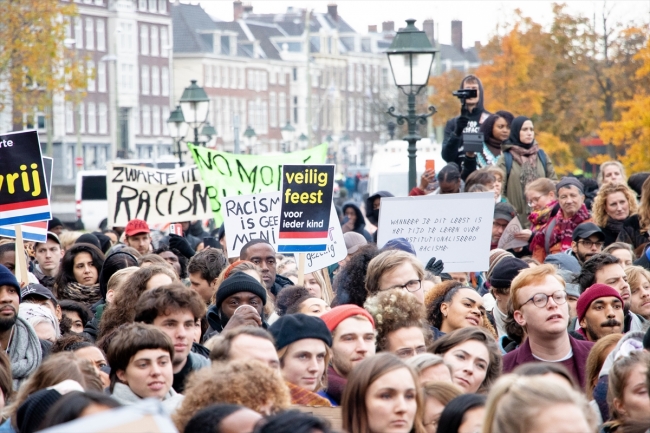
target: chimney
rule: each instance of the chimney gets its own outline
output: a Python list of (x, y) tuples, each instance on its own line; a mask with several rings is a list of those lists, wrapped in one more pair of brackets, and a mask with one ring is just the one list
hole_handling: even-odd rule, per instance
[(434, 23), (433, 19), (427, 19), (423, 21), (423, 30), (432, 44), (435, 45), (434, 34)]
[(382, 22), (382, 32), (393, 32), (394, 30), (394, 21), (386, 21)]
[(327, 7), (327, 12), (330, 17), (335, 21), (338, 21), (338, 19), (337, 4), (335, 3), (329, 3)]
[(242, 1), (238, 0), (234, 1), (233, 2), (233, 20), (236, 21), (242, 18), (243, 12), (243, 6)]
[(452, 20), (451, 25), (451, 34), (452, 46), (458, 50), (458, 51), (463, 52), (463, 48), (462, 25), (462, 21), (458, 20)]
[(368, 25), (368, 33), (377, 33), (377, 25)]
[(480, 50), (482, 46), (480, 41), (475, 41), (474, 46), (475, 50), (478, 51)]
[(253, 8), (252, 4), (248, 3), (243, 6), (243, 13), (246, 14), (250, 14), (253, 12)]

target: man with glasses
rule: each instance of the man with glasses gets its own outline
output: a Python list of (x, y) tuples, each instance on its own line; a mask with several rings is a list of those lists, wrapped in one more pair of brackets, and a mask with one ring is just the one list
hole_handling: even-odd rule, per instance
[(421, 286), (421, 282), (424, 276), (424, 268), (418, 259), (412, 254), (399, 250), (389, 250), (381, 253), (370, 261), (368, 265), (366, 277), (366, 289), (369, 297), (377, 294), (382, 291), (396, 288), (405, 290), (413, 294), (420, 303), (424, 304), (424, 292)]
[(553, 265), (543, 265), (533, 268), (522, 270), (513, 281), (511, 287), (511, 298), (514, 320), (523, 327), (528, 337), (518, 348), (503, 357), (503, 373), (509, 373), (519, 365), (531, 362), (557, 362), (565, 366), (580, 385), (584, 389), (587, 357), (594, 343), (575, 339), (569, 335), (567, 328), (569, 320), (569, 312), (564, 280), (558, 276)]
[(581, 266), (585, 265), (585, 262), (595, 255), (601, 253), (604, 245), (605, 235), (597, 225), (591, 222), (585, 222), (577, 226), (574, 231), (572, 237), (571, 251), (570, 254), (575, 256)]

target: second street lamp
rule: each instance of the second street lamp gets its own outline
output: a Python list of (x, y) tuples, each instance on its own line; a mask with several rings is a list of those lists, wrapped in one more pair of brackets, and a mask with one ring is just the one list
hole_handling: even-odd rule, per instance
[(184, 165), (182, 158), (181, 142), (186, 135), (188, 126), (184, 119), (182, 110), (180, 106), (177, 106), (176, 109), (171, 112), (169, 117), (167, 120), (169, 130), (172, 137), (176, 145), (177, 150), (174, 153), (177, 155), (180, 168)]
[(207, 120), (209, 108), (209, 99), (204, 89), (198, 86), (196, 80), (191, 80), (191, 85), (184, 90), (179, 102), (185, 120), (194, 131), (194, 145), (199, 145), (199, 129)]
[(289, 121), (287, 121), (286, 125), (281, 128), (281, 132), (283, 143), (283, 152), (287, 152), (291, 150), (291, 144), (294, 138), (295, 128), (291, 125)]
[(431, 66), (438, 50), (431, 44), (425, 32), (417, 29), (414, 24), (416, 20), (408, 19), (406, 27), (397, 32), (387, 52), (388, 59), (396, 86), (402, 90), (407, 97), (408, 103), (408, 110), (406, 115), (394, 114), (395, 108), (391, 106), (388, 110), (388, 114), (396, 119), (398, 125), (408, 124), (408, 134), (404, 138), (408, 143), (409, 171), (409, 190), (415, 187), (417, 182), (416, 159), (416, 144), (420, 137), (417, 130), (417, 123), (426, 124), (427, 118), (433, 115), (436, 111), (433, 106), (428, 106), (429, 114), (416, 115), (416, 95), (427, 85)]

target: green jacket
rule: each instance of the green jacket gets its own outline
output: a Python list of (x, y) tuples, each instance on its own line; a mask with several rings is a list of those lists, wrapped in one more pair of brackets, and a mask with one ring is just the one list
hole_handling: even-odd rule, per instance
[[(524, 192), (524, 185), (520, 182), (521, 170), (521, 165), (513, 158), (512, 166), (510, 174), (503, 182), (502, 191), (502, 195), (506, 197), (508, 201), (517, 211), (520, 222), (524, 228), (529, 228), (530, 224), (527, 218), (530, 211), (528, 207)], [(545, 171), (540, 159), (538, 157), (537, 168), (539, 177), (546, 177), (552, 180), (558, 180), (553, 165), (547, 153), (547, 166)], [(506, 175), (506, 164), (504, 156), (504, 152), (508, 152), (514, 145), (510, 144), (502, 144), (502, 154), (497, 161), (497, 167), (501, 168)]]

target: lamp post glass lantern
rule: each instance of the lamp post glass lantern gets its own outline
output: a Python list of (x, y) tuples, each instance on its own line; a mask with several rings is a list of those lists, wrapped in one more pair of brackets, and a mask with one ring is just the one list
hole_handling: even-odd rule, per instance
[(186, 123), (180, 106), (177, 106), (176, 109), (171, 112), (169, 117), (167, 121), (170, 134), (174, 140), (177, 149), (173, 153), (177, 155), (180, 167), (184, 165), (182, 158), (181, 142), (186, 135), (188, 128), (188, 124)]
[(209, 110), (209, 99), (204, 89), (198, 86), (196, 80), (191, 80), (191, 85), (184, 90), (179, 102), (185, 120), (194, 131), (194, 144), (198, 146), (199, 138), (199, 127), (206, 122)]
[(246, 144), (249, 149), (249, 154), (253, 154), (253, 148), (256, 143), (256, 139), (257, 137), (254, 129), (249, 125), (244, 132), (244, 136), (246, 143)]
[(207, 121), (201, 130), (201, 136), (205, 138), (205, 142), (206, 146), (211, 141), (212, 137), (216, 136), (217, 132), (215, 128), (208, 122)]
[(295, 128), (291, 125), (289, 121), (287, 121), (286, 125), (281, 128), (281, 132), (283, 143), (283, 147), (285, 152), (289, 151), (291, 147), (291, 144), (294, 138)]
[(417, 29), (414, 24), (416, 20), (408, 19), (406, 27), (399, 30), (387, 52), (388, 58), (395, 84), (407, 96), (408, 110), (406, 115), (394, 114), (395, 108), (390, 106), (387, 113), (395, 118), (398, 125), (408, 124), (408, 133), (404, 138), (408, 143), (409, 171), (409, 190), (416, 186), (416, 144), (420, 139), (417, 129), (417, 123), (426, 124), (427, 118), (433, 115), (436, 111), (434, 107), (430, 105), (428, 114), (417, 115), (415, 110), (416, 102), (416, 95), (427, 85), (431, 66), (438, 51), (430, 42), (425, 32)]

